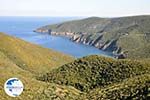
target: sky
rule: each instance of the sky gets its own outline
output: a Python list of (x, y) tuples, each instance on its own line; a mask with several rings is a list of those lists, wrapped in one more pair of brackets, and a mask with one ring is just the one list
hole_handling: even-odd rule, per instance
[(0, 0), (0, 16), (90, 16), (109, 17), (130, 16), (133, 15), (150, 15), (150, 0)]

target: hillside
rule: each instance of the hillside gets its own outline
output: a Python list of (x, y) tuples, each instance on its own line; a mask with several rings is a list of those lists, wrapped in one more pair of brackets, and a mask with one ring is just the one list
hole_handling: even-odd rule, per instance
[[(49, 84), (42, 82), (36, 80), (34, 76), (35, 76), (34, 74), (29, 72), (29, 71), (24, 70), (18, 66), (6, 56), (1, 52), (0, 53), (0, 86), (0, 94), (1, 100), (14, 100), (14, 99), (14, 98), (10, 97), (4, 92), (4, 88), (3, 87), (6, 80), (12, 77), (16, 77), (20, 79), (23, 83), (25, 88), (24, 89), (23, 93), (18, 97), (16, 98), (15, 99), (16, 100), (43, 100), (51, 99), (53, 100), (62, 98), (66, 98), (66, 100), (70, 100), (71, 98), (75, 98), (81, 93), (75, 89), (71, 87), (56, 85), (58, 84), (49, 83)], [(38, 70), (38, 67), (37, 68)]]
[(0, 33), (0, 78), (1, 76), (0, 83), (0, 94), (1, 100), (14, 100), (12, 97), (7, 96), (4, 91), (3, 86), (5, 82), (8, 78), (15, 77), (19, 78), (23, 82), (24, 86), (24, 91), (19, 97), (15, 98), (15, 100), (95, 100), (120, 99), (129, 100), (133, 99), (150, 100), (150, 64), (149, 59), (137, 60), (119, 60), (105, 57), (97, 56), (98, 55), (89, 56), (74, 60), (72, 57), (41, 47), (10, 36), (5, 35), (4, 33)]
[(110, 58), (101, 57), (99, 56), (94, 55), (92, 56), (84, 57), (68, 64), (66, 64), (58, 68), (53, 70), (46, 74), (39, 76), (38, 79), (45, 82), (55, 83), (60, 85), (71, 86), (72, 86), (81, 91), (85, 93), (78, 98), (81, 100), (86, 100), (84, 99), (91, 100), (105, 100), (109, 99), (113, 100), (120, 99), (145, 99), (150, 98), (150, 63), (145, 61), (129, 60), (118, 60)]
[(128, 58), (132, 58), (136, 59), (141, 58), (149, 58), (150, 56), (150, 30), (149, 25), (150, 27), (150, 16), (130, 16), (130, 17), (110, 18), (105, 18), (93, 17), (80, 20), (71, 21), (53, 25), (49, 25), (39, 28), (34, 32), (50, 33), (48, 34), (55, 35), (66, 36), (70, 38), (70, 40), (71, 40), (78, 43), (82, 43), (86, 45), (90, 45), (105, 51), (113, 52), (116, 55), (123, 53)]
[[(68, 100), (76, 98), (80, 93), (81, 92), (77, 90), (72, 87), (58, 85), (53, 83), (47, 83), (36, 80), (35, 76), (39, 75), (39, 73), (45, 73), (49, 70), (51, 70), (71, 61), (75, 58), (69, 57), (71, 56), (66, 55), (35, 45), (16, 38), (8, 36), (3, 33), (0, 33), (0, 82), (0, 100), (50, 100), (63, 99)], [(24, 86), (24, 90), (22, 94), (18, 97), (16, 98), (9, 97), (4, 91), (4, 83), (5, 83), (7, 79), (12, 78), (12, 77), (16, 77), (20, 79), (23, 82)]]
[(71, 56), (60, 53), (46, 48), (41, 47), (37, 45), (34, 45), (30, 43), (24, 41), (14, 37), (8, 36), (3, 33), (0, 33), (0, 52), (1, 52), (11, 60), (18, 66), (23, 69), (34, 73), (41, 73), (46, 71), (64, 64), (68, 62), (73, 61), (74, 57), (73, 59)]
[(89, 100), (93, 99), (91, 100), (109, 100), (107, 99), (115, 100), (119, 99), (120, 100), (149, 100), (150, 98), (150, 75), (148, 74), (144, 74), (146, 75), (143, 75), (132, 78), (127, 79), (120, 83), (111, 85), (112, 86), (107, 86), (107, 87), (103, 89), (99, 88), (97, 88), (93, 90), (86, 94), (86, 96), (81, 97), (84, 98), (88, 98)]

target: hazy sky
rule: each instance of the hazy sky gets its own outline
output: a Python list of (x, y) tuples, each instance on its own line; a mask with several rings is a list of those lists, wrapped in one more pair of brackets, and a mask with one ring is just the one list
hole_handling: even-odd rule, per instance
[(149, 14), (150, 16), (150, 0), (0, 0), (0, 16), (93, 16), (110, 17), (119, 16), (138, 15), (144, 15)]

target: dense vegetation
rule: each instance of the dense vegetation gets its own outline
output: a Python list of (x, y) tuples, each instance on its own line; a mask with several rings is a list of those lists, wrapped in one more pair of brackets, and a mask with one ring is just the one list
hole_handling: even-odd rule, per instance
[(111, 58), (107, 58), (98, 56), (94, 55), (96, 56), (90, 56), (79, 59), (71, 63), (63, 65), (63, 66), (53, 70), (48, 73), (43, 75), (39, 77), (40, 80), (48, 82), (56, 83), (62, 85), (72, 86), (81, 91), (87, 93), (87, 96), (83, 95), (82, 99), (85, 98), (97, 100), (99, 98), (100, 100), (103, 98), (104, 100), (109, 99), (121, 99), (136, 98), (141, 99), (148, 98), (148, 91), (150, 92), (148, 89), (150, 86), (150, 64), (147, 63), (143, 61), (125, 60), (116, 60)]
[(131, 78), (127, 79), (121, 82), (122, 83), (114, 84), (110, 85), (105, 88), (101, 89), (102, 88), (97, 88), (93, 90), (86, 94), (87, 95), (81, 98), (88, 98), (90, 100), (106, 100), (110, 99), (113, 100), (119, 100), (117, 99), (122, 100), (149, 100), (150, 98), (150, 76), (149, 74), (145, 74), (143, 75), (138, 76)]
[[(81, 43), (88, 45), (91, 45), (103, 50), (111, 52), (114, 52), (115, 54), (119, 54), (123, 52), (127, 55), (127, 58), (132, 58), (136, 59), (141, 58), (150, 58), (150, 27), (149, 29), (150, 23), (150, 16), (131, 16), (131, 17), (111, 18), (103, 18), (93, 17), (80, 20), (72, 21), (67, 22), (53, 25), (49, 25), (41, 27), (42, 28), (37, 29), (37, 33), (38, 31), (43, 32), (41, 31), (46, 32), (43, 30), (50, 30), (59, 33), (58, 35), (64, 34), (64, 32), (69, 33), (73, 33), (73, 35), (69, 38), (73, 41)], [(64, 35), (67, 36), (67, 34)]]

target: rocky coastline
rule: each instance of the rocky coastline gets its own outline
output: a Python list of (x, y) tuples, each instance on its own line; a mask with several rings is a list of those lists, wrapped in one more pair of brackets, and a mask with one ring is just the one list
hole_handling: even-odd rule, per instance
[(41, 33), (43, 33), (56, 36), (60, 36), (67, 37), (72, 41), (78, 43), (80, 43), (86, 45), (92, 46), (99, 49), (104, 51), (111, 52), (115, 58), (122, 59), (126, 58), (126, 54), (121, 51), (121, 48), (116, 45), (117, 40), (118, 39), (109, 41), (103, 42), (101, 40), (101, 39), (103, 36), (103, 34), (99, 35), (99, 37), (98, 38), (93, 40), (89, 38), (91, 37), (86, 35), (88, 33), (82, 33), (78, 34), (80, 33), (70, 32), (56, 32), (51, 30), (45, 29), (36, 29), (38, 30), (34, 30), (34, 32)]

